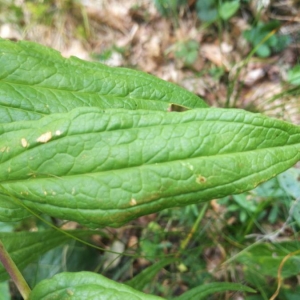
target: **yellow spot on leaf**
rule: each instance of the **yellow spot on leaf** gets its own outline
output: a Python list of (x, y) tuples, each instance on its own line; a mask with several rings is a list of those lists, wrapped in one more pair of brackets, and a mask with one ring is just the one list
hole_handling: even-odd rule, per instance
[(24, 138), (22, 138), (21, 141), (22, 147), (26, 148), (26, 147), (30, 146), (29, 145), (28, 141)]
[(194, 166), (189, 163), (182, 162), (182, 164), (181, 162), (182, 166), (186, 167), (192, 171), (194, 170)]
[(47, 191), (44, 191), (44, 195), (47, 195)]
[(38, 142), (45, 143), (49, 141), (52, 137), (52, 133), (50, 131), (48, 132), (47, 132), (43, 134), (38, 138), (37, 139), (36, 141)]
[(0, 152), (3, 152), (1, 153), (6, 152), (8, 153), (10, 151), (10, 147), (3, 146), (5, 147), (0, 148)]
[(59, 136), (63, 133), (59, 130), (56, 130), (55, 135), (57, 136)]
[(136, 199), (133, 198), (130, 200), (130, 204), (131, 206), (135, 206), (137, 203)]
[(75, 294), (74, 293), (72, 290), (67, 289), (66, 292), (67, 290), (67, 294), (71, 296)]

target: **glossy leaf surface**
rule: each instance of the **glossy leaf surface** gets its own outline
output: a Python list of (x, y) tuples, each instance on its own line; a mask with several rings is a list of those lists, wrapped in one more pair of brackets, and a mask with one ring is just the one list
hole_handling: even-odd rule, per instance
[(103, 110), (95, 108), (78, 108), (68, 113), (51, 115), (35, 121), (9, 123), (0, 125), (0, 193), (18, 198), (28, 207), (59, 218), (73, 220), (92, 227), (107, 226), (120, 226), (132, 219), (170, 207), (181, 206), (243, 192), (251, 189), (295, 164), (300, 158), (300, 127), (260, 115), (238, 110), (213, 109), (196, 109), (181, 113), (170, 113), (136, 110)]
[(69, 273), (66, 272), (56, 275), (52, 278), (41, 282), (35, 287), (30, 296), (29, 300), (72, 300), (83, 300), (81, 299), (89, 300), (108, 300), (112, 299), (117, 300), (159, 300), (164, 298), (145, 294), (130, 287), (124, 284), (115, 282), (99, 274), (87, 272)]
[(68, 59), (62, 57), (58, 51), (30, 42), (22, 41), (16, 43), (0, 39), (0, 122), (7, 122), (38, 119), (45, 115), (57, 112), (67, 112), (77, 107), (92, 106), (103, 108), (116, 108), (162, 110), (167, 111), (173, 103), (187, 108), (202, 107), (207, 107), (204, 101), (193, 94), (174, 84), (167, 82), (145, 73), (125, 68), (113, 68), (97, 63), (88, 62), (72, 57)]

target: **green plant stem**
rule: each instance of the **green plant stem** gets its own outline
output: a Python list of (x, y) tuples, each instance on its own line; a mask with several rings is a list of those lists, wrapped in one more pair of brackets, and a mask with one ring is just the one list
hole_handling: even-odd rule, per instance
[(208, 203), (205, 203), (202, 208), (198, 217), (193, 226), (191, 230), (187, 236), (185, 240), (182, 241), (181, 246), (181, 251), (185, 249), (191, 239), (196, 231), (207, 209), (208, 205)]
[(83, 22), (86, 38), (90, 38), (91, 34), (91, 32), (88, 16), (85, 8), (82, 4), (81, 8), (81, 12), (83, 20)]
[(31, 292), (31, 291), (28, 285), (23, 276), (12, 259), (9, 254), (6, 250), (1, 240), (0, 241), (0, 260), (6, 270), (16, 285), (24, 300), (28, 299)]

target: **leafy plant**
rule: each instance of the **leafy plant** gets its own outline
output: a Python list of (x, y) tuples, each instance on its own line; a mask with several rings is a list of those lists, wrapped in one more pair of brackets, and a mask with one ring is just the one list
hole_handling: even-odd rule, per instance
[[(196, 0), (196, 9), (198, 18), (202, 21), (207, 22), (213, 22), (218, 20), (222, 20), (226, 21), (234, 15), (240, 7), (240, 1), (236, 0), (222, 1), (220, 2), (216, 0)], [(154, 0), (155, 6), (162, 16), (169, 17), (177, 17), (178, 11), (180, 7), (187, 6), (188, 2), (187, 0)]]
[[(300, 127), (258, 114), (253, 114), (242, 110), (209, 108), (203, 100), (175, 85), (134, 70), (111, 68), (100, 64), (85, 62), (75, 58), (65, 59), (56, 51), (31, 43), (0, 40), (0, 177), (0, 221), (21, 220), (32, 214), (37, 217), (41, 214), (65, 220), (72, 220), (91, 228), (99, 228), (107, 226), (118, 227), (138, 217), (168, 208), (188, 205), (247, 191), (293, 166), (300, 158)], [(0, 259), (26, 299), (73, 299), (110, 297), (127, 299), (162, 299), (139, 292), (138, 280), (132, 279), (129, 283), (132, 287), (109, 280), (101, 275), (89, 272), (62, 273), (41, 282), (31, 292), (18, 270), (26, 265), (24, 259), (15, 258), (16, 267), (4, 247), (13, 254), (15, 248), (7, 244), (3, 235)], [(197, 287), (180, 296), (179, 299), (201, 299), (212, 293), (228, 290), (253, 291), (249, 288), (232, 283), (214, 283), (209, 286)], [(65, 241), (62, 234), (80, 239), (80, 230), (70, 233), (57, 228), (59, 232), (44, 233), (43, 239), (49, 234), (49, 249)], [(32, 235), (29, 250), (40, 242), (40, 234)], [(173, 103), (188, 110), (181, 113), (171, 111)], [(153, 222), (152, 231), (156, 231), (157, 225)], [(159, 267), (151, 269), (152, 274), (158, 271)], [(18, 241), (17, 234), (10, 233)], [(39, 251), (46, 249), (39, 245)], [(161, 268), (167, 265), (162, 261)]]
[(278, 35), (276, 32), (280, 25), (280, 23), (276, 21), (272, 21), (266, 24), (260, 22), (255, 26), (254, 26), (249, 30), (244, 31), (244, 36), (251, 44), (255, 49), (256, 54), (261, 57), (266, 57), (270, 56), (274, 52), (279, 52), (285, 48), (290, 42), (290, 37), (286, 35)]
[(299, 85), (300, 83), (300, 65), (297, 65), (295, 66), (288, 71), (288, 75), (287, 82), (293, 85)]
[[(250, 220), (246, 220), (250, 218), (251, 218), (252, 214), (253, 216), (257, 210), (257, 204), (253, 201), (247, 199), (247, 194), (243, 194), (235, 195), (232, 197), (233, 199), (224, 199), (228, 201), (224, 202), (229, 205), (227, 207), (228, 212), (238, 212), (239, 214), (239, 220), (242, 224), (243, 223)], [(235, 202), (228, 204), (233, 201), (232, 200)], [(219, 201), (219, 203), (223, 203), (221, 202)]]
[(154, 0), (155, 6), (162, 16), (168, 17), (177, 16), (177, 11), (180, 6), (185, 5), (187, 4), (187, 0)]
[(236, 0), (232, 1), (226, 1), (220, 4), (218, 11), (219, 15), (220, 16), (222, 20), (227, 20), (233, 16), (237, 11), (240, 7), (240, 2), (239, 0)]
[(0, 4), (0, 22), (3, 23), (7, 22), (10, 23), (20, 25), (24, 22), (24, 13), (20, 7), (21, 6), (16, 5), (15, 1), (9, 0), (5, 1), (1, 1)]
[(222, 67), (213, 67), (209, 70), (209, 74), (213, 77), (212, 78), (217, 81), (224, 75), (225, 71), (226, 70)]
[(240, 2), (239, 0), (227, 1), (205, 0), (199, 0), (196, 2), (196, 6), (197, 14), (200, 20), (204, 22), (213, 22), (219, 20), (223, 20), (225, 21), (231, 18), (237, 11), (240, 7)]
[(189, 40), (187, 41), (178, 43), (176, 47), (175, 56), (178, 58), (182, 59), (184, 65), (189, 66), (193, 65), (193, 63), (197, 60), (199, 49), (199, 43), (198, 43), (194, 40)]

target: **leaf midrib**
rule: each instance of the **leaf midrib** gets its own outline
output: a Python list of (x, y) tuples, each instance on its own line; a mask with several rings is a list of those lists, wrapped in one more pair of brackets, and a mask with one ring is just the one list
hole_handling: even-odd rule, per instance
[[(104, 133), (109, 132), (115, 132), (137, 130), (147, 128), (152, 128), (162, 126), (164, 127), (173, 126), (184, 124), (196, 123), (204, 123), (202, 122), (211, 123), (217, 122), (226, 124), (229, 123), (238, 123), (244, 125), (252, 126), (254, 128), (272, 129), (276, 129), (281, 131), (285, 133), (289, 136), (288, 139), (290, 140), (293, 135), (299, 135), (300, 139), (300, 131), (292, 134), (288, 132), (288, 129), (277, 128), (270, 125), (270, 127), (266, 127), (266, 125), (254, 125), (251, 123), (245, 123), (245, 121), (238, 121), (218, 120), (220, 119), (212, 120), (208, 120), (205, 119), (201, 120), (187, 120), (183, 123), (179, 123), (157, 124), (149, 125), (145, 124), (144, 126), (124, 128), (117, 128), (119, 129), (114, 128), (110, 130), (105, 128), (105, 129), (97, 131), (71, 134), (67, 134), (69, 131), (62, 132), (61, 136), (55, 136), (47, 142), (47, 145), (59, 141), (60, 139), (85, 135), (92, 135)], [(278, 147), (296, 146), (299, 143), (287, 145), (289, 141), (286, 141), (284, 145), (281, 145), (273, 147), (256, 149), (257, 150), (261, 150), (272, 149)], [(20, 152), (12, 157), (7, 157), (7, 159), (2, 161), (0, 165), (11, 159), (13, 159), (24, 154), (24, 152)], [(44, 146), (44, 143), (36, 143), (36, 144), (25, 149), (31, 150), (36, 148), (40, 146)], [(249, 150), (241, 152), (235, 152), (223, 153), (226, 154), (234, 154), (243, 153), (249, 151), (254, 151), (253, 150)], [(197, 156), (197, 158), (202, 157), (208, 157), (214, 155), (221, 155), (219, 154), (211, 154), (213, 155)], [(25, 129), (20, 129), (20, 131), (25, 130), (30, 131), (30, 127)], [(45, 131), (50, 131), (49, 129), (45, 129)], [(53, 121), (58, 121), (62, 119), (60, 119)], [(51, 130), (52, 133), (55, 129)], [(57, 127), (56, 130), (60, 130)], [(26, 138), (25, 134), (23, 137)], [(68, 120), (70, 123), (72, 121)], [(118, 144), (114, 146), (119, 146)], [(11, 133), (12, 131), (8, 131)], [(113, 145), (110, 146), (113, 147)]]
[[(161, 102), (173, 104), (177, 104), (173, 102), (166, 101), (161, 99), (156, 99), (142, 98), (132, 97), (129, 95), (133, 93), (132, 92), (131, 90), (128, 94), (123, 95), (119, 94), (103, 94), (95, 91), (91, 91), (75, 90), (70, 90), (55, 88), (45, 86), (41, 86), (34, 84), (28, 84), (16, 82), (2, 81), (6, 84), (13, 86), (13, 85), (26, 87), (29, 86), (30, 88), (47, 90), (54, 91), (64, 92), (72, 94), (76, 93), (77, 94), (87, 95), (94, 94), (100, 97), (102, 96), (107, 97), (116, 98), (122, 100), (130, 99), (131, 100), (137, 100), (148, 101)], [(84, 100), (86, 99), (79, 99), (85, 104)], [(183, 106), (184, 108), (184, 105), (178, 104), (179, 106)]]
[[(277, 147), (267, 148), (255, 149), (241, 152), (237, 152), (218, 154), (207, 155), (203, 156), (199, 156), (191, 158), (187, 158), (175, 160), (159, 162), (147, 163), (137, 165), (133, 166), (129, 166), (116, 169), (111, 169), (103, 170), (96, 172), (78, 173), (80, 174), (62, 175), (58, 176), (58, 175), (51, 174), (44, 176), (35, 177), (19, 179), (11, 180), (6, 180), (2, 181), (2, 183), (12, 183), (25, 181), (32, 180), (42, 180), (52, 178), (61, 179), (80, 176), (92, 176), (103, 173), (125, 170), (130, 169), (146, 167), (154, 165), (163, 164), (172, 164), (178, 162), (182, 162), (201, 159), (214, 159), (217, 157), (237, 155), (244, 154), (248, 154), (252, 152), (256, 152), (265, 151), (268, 149), (274, 149), (275, 152), (277, 148), (282, 148), (282, 146), (275, 146)], [(299, 151), (298, 155), (300, 160), (300, 144), (291, 144), (293, 145), (284, 146), (285, 150), (288, 147), (294, 147), (299, 145)], [(277, 163), (282, 163), (282, 160)], [(44, 175), (46, 175), (42, 173), (38, 173)], [(38, 174), (33, 174), (38, 176)], [(290, 160), (290, 158), (286, 160)]]

